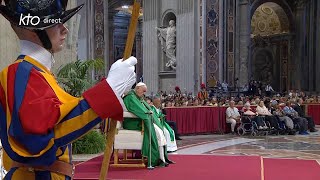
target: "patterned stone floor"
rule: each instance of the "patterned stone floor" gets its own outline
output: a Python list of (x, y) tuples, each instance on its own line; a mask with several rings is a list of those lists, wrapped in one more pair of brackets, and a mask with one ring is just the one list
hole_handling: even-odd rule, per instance
[[(272, 135), (266, 136), (257, 136), (253, 137), (249, 135), (242, 136), (230, 135), (229, 134), (223, 135), (208, 135), (186, 136), (182, 136), (183, 140), (177, 141), (179, 150), (171, 154), (190, 154), (195, 155), (199, 154), (214, 155), (257, 155), (265, 157), (276, 158), (312, 159), (316, 160), (320, 163), (320, 131), (306, 136), (298, 135), (293, 136), (289, 135), (284, 135), (276, 136)], [(82, 162), (103, 154), (104, 153), (92, 155), (73, 155), (74, 161)], [(320, 130), (320, 127), (316, 128)]]
[(281, 158), (311, 159), (314, 159), (320, 162), (320, 133), (316, 132), (306, 136), (298, 135), (293, 136), (291, 135), (284, 135), (276, 136), (272, 135), (266, 136), (259, 136), (253, 137), (249, 135), (245, 136), (221, 135), (207, 135), (189, 136), (181, 137), (184, 139), (178, 142), (179, 150), (173, 154), (197, 154), (220, 155), (259, 155), (264, 157)]

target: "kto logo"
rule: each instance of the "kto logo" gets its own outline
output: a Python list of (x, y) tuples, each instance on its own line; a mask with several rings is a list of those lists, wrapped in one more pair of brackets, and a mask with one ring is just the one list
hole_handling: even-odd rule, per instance
[[(20, 17), (19, 25), (22, 25), (29, 26), (30, 24), (34, 26), (37, 26), (41, 21), (40, 17), (36, 16), (31, 16), (30, 13), (29, 14), (25, 16), (26, 15), (21, 14)], [(51, 24), (61, 23), (61, 19), (60, 18), (56, 19), (51, 19), (45, 18), (43, 21), (43, 23), (53, 23)]]

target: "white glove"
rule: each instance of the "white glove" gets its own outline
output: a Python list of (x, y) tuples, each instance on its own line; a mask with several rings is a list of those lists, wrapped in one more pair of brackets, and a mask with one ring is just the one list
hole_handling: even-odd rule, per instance
[(114, 63), (112, 65), (109, 71), (108, 76), (106, 80), (115, 93), (120, 97), (122, 95), (126, 92), (129, 91), (136, 81), (136, 75), (134, 71), (135, 69), (134, 65), (137, 63), (137, 59), (135, 57), (131, 56), (131, 57), (124, 61), (121, 59), (118, 60)]

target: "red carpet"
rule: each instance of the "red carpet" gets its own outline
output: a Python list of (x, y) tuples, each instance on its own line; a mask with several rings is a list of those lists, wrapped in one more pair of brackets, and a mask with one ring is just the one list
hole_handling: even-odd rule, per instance
[[(157, 168), (153, 170), (150, 170), (138, 168), (109, 168), (108, 179), (119, 179), (126, 180), (130, 179), (159, 180), (173, 179), (178, 180), (320, 180), (320, 165), (314, 160), (279, 159), (273, 159), (269, 158), (263, 159), (263, 173), (261, 170), (261, 157), (257, 156), (223, 156), (201, 155), (171, 155), (169, 158), (177, 163), (165, 168)], [(75, 180), (94, 179), (98, 179), (100, 171), (102, 159), (102, 156), (98, 157), (76, 166)], [(260, 176), (264, 173), (264, 177)]]
[[(128, 168), (109, 168), (108, 179), (142, 179), (163, 180), (167, 179), (184, 180), (192, 179), (201, 180), (210, 180), (214, 179), (219, 180), (232, 180), (239, 179), (239, 177), (244, 180), (260, 180), (261, 176), (260, 157), (238, 156), (222, 156), (200, 155), (171, 155), (169, 158), (177, 163), (165, 168), (157, 168), (153, 170)], [(102, 160), (101, 156), (76, 166), (75, 180), (86, 179), (98, 179)]]
[(263, 160), (264, 164), (265, 180), (320, 180), (320, 167), (318, 163), (314, 160), (304, 160), (282, 159), (270, 159), (268, 158)]

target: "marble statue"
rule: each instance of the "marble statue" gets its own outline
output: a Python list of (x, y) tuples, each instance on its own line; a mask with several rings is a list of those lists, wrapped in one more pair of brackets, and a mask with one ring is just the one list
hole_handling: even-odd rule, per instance
[(165, 53), (167, 57), (166, 67), (171, 68), (169, 69), (175, 70), (176, 68), (176, 29), (175, 22), (174, 20), (170, 20), (169, 23), (169, 27), (165, 28), (160, 28), (156, 27), (157, 31), (159, 31), (158, 36), (161, 43), (162, 49)]

